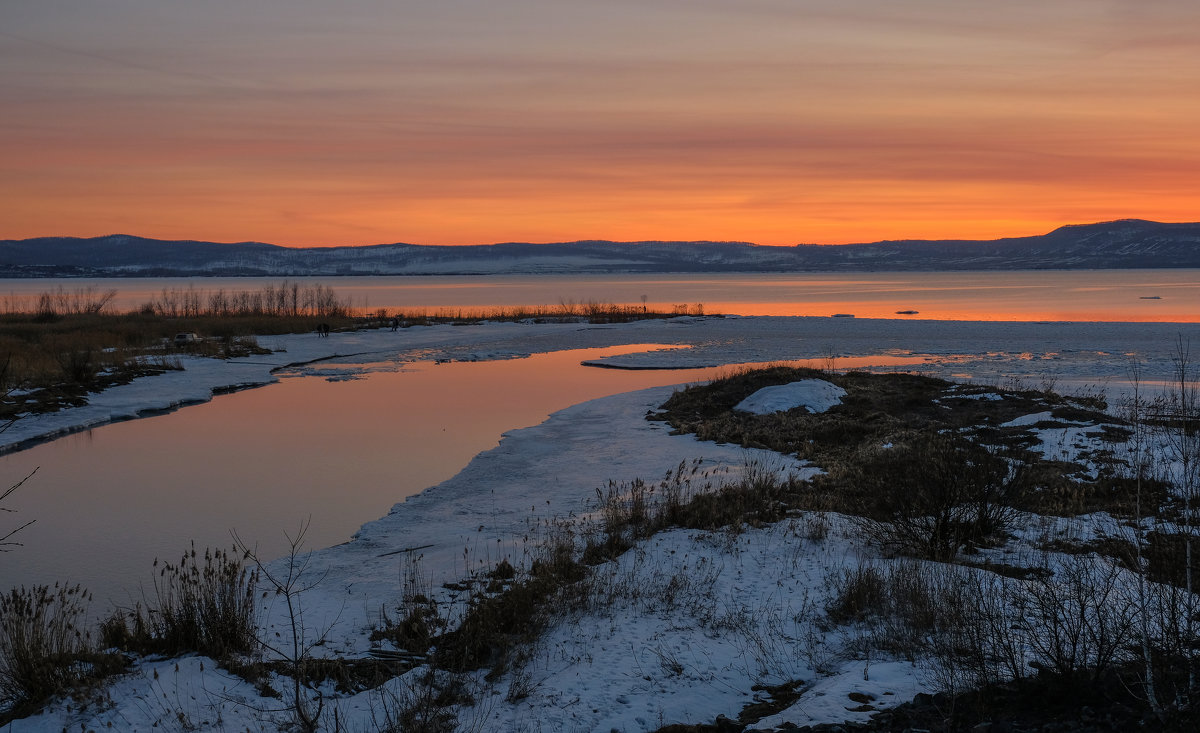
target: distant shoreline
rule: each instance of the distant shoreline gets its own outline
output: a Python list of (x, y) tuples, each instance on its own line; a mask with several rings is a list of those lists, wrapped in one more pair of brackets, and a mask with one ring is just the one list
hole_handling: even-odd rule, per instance
[(0, 240), (0, 277), (260, 276), (265, 277), (468, 274), (565, 274), (692, 273), (905, 272), (1012, 271), (1057, 269), (1200, 268), (1200, 223), (1167, 223), (1130, 219), (1061, 227), (1043, 235), (982, 240), (888, 240), (857, 244), (772, 246), (732, 241), (634, 241), (589, 240), (547, 243), (516, 242), (454, 246), (405, 244), (292, 248), (258, 242), (223, 243), (186, 240), (161, 240), (122, 234), (86, 238), (64, 237)]

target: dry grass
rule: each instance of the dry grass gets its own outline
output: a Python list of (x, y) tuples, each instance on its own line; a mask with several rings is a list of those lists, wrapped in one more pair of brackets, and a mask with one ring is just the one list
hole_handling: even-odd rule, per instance
[[(192, 288), (165, 289), (132, 313), (115, 313), (110, 305), (116, 291), (99, 292), (85, 288), (68, 291), (61, 288), (27, 299), (9, 297), (0, 300), (0, 392), (12, 393), (0, 402), (0, 421), (28, 412), (45, 412), (86, 404), (88, 394), (141, 377), (181, 368), (177, 356), (182, 353), (223, 359), (265, 353), (254, 340), (254, 336), (313, 332), (324, 326), (338, 330), (448, 324), (460, 325), (490, 321), (572, 321), (608, 323), (671, 317), (680, 313), (651, 312), (644, 307), (595, 302), (562, 304), (556, 307), (524, 307), (356, 312), (327, 287), (284, 282), (254, 291), (207, 290)], [(201, 339), (180, 348), (171, 342), (176, 333), (197, 333)], [(702, 304), (684, 308), (686, 313), (704, 313)]]
[(377, 309), (359, 316), (377, 326), (390, 325), (395, 318), (398, 327), (444, 324), (463, 325), (490, 321), (543, 323), (548, 322), (624, 323), (641, 320), (664, 319), (685, 315), (704, 315), (703, 304), (693, 304), (676, 308), (671, 311), (652, 311), (643, 306), (591, 301), (586, 303), (564, 303), (557, 306), (513, 306), (501, 307), (414, 309)]
[[(201, 298), (201, 291), (167, 291), (136, 312), (120, 314), (111, 311), (108, 298), (83, 291), (53, 291), (23, 303), (6, 298), (0, 321), (0, 390), (8, 395), (0, 403), (0, 419), (10, 419), (26, 412), (44, 412), (86, 404), (88, 394), (144, 376), (180, 368), (179, 353), (225, 358), (264, 353), (252, 336), (314, 331), (321, 323), (342, 329), (357, 327), (347, 308), (336, 303), (336, 295), (316, 285), (310, 293), (284, 285), (269, 286), (259, 293), (226, 294), (221, 291)], [(173, 345), (173, 336), (181, 331), (200, 334), (200, 340), (179, 349)]]
[(53, 696), (63, 694), (125, 669), (128, 663), (123, 656), (98, 651), (83, 624), (90, 596), (78, 586), (56, 586), (13, 589), (0, 598), (0, 724), (32, 712)]
[(105, 622), (102, 629), (105, 645), (145, 654), (174, 654), (197, 652), (221, 661), (256, 651), (259, 647), (257, 613), (253, 596), (259, 573), (234, 552), (207, 549), (200, 555), (193, 545), (177, 563), (155, 561), (154, 598), (128, 611), (116, 613)]

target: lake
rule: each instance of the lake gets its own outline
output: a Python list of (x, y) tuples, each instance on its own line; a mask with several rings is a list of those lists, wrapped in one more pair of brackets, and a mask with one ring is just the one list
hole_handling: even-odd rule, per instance
[[(425, 276), (294, 278), (290, 281), (328, 285), (355, 308), (368, 311), (380, 309), (478, 309), (594, 302), (640, 304), (643, 295), (650, 307), (668, 311), (676, 305), (702, 303), (706, 312), (745, 315), (829, 315), (841, 313), (874, 318), (895, 318), (899, 311), (917, 311), (899, 317), (944, 320), (981, 320), (1195, 322), (1200, 319), (1200, 270), (1106, 270), (919, 273), (853, 273), (653, 275)], [(0, 297), (23, 302), (53, 287), (117, 289), (116, 308), (132, 311), (165, 289), (194, 287), (202, 291), (257, 290), (282, 278), (158, 278), (154, 279), (0, 279)]]

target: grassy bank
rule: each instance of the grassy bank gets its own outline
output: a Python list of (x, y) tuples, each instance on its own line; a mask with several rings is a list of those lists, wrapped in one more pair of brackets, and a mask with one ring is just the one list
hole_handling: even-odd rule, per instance
[[(639, 306), (604, 303), (564, 303), (557, 306), (466, 309), (459, 308), (355, 311), (331, 289), (318, 284), (304, 286), (285, 282), (252, 291), (201, 290), (192, 287), (164, 290), (129, 313), (118, 313), (110, 306), (117, 292), (86, 289), (48, 291), (28, 299), (5, 298), (0, 304), (0, 395), (0, 421), (12, 420), (22, 414), (53, 411), (87, 403), (87, 395), (141, 377), (181, 369), (180, 354), (218, 358), (234, 358), (263, 353), (254, 336), (313, 332), (325, 326), (334, 331), (376, 328), (471, 324), (486, 321), (503, 321), (615, 323), (704, 313), (703, 304), (679, 305), (670, 312), (655, 312)], [(178, 333), (195, 333), (198, 340), (178, 345), (172, 340)]]

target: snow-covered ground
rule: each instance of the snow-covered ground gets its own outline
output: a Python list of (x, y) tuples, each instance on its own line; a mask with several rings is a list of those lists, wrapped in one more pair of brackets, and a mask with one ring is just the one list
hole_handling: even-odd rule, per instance
[[(811, 515), (735, 535), (676, 530), (656, 535), (605, 568), (610, 600), (559, 620), (533, 649), (527, 664), (494, 680), (474, 679), (472, 704), (459, 710), (460, 730), (645, 731), (676, 722), (712, 722), (719, 714), (734, 718), (758, 693), (753, 687), (801, 679), (808, 683), (799, 701), (758, 726), (865, 719), (869, 712), (908, 700), (929, 682), (918, 665), (894, 660), (863, 660), (845, 652), (850, 640), (820, 632), (815, 622), (833, 575), (867, 557), (864, 545), (841, 517)], [(89, 406), (20, 421), (0, 441), (10, 446), (210, 398), (214, 390), (271, 382), (280, 373), (316, 373), (334, 364), (343, 376), (417, 359), (493, 359), (564, 349), (641, 343), (677, 346), (604, 359), (606, 367), (656, 368), (817, 359), (825, 366), (863, 364), (1003, 384), (1017, 382), (1071, 391), (1119, 393), (1135, 358), (1147, 383), (1168, 379), (1178, 338), (1200, 335), (1195, 324), (983, 323), (807, 318), (679, 318), (617, 325), (559, 324), (494, 324), (334, 334), (327, 339), (304, 335), (260, 338), (275, 354), (230, 362), (186, 358), (186, 371), (142, 379), (93, 397)], [(314, 654), (360, 659), (379, 649), (369, 632), (400, 604), (406, 582), (417, 581), (452, 611), (463, 600), (444, 586), (506, 559), (523, 568), (557, 522), (586, 522), (608, 482), (655, 481), (682, 463), (697, 466), (696, 483), (717, 483), (749, 469), (801, 474), (813, 470), (777, 454), (697, 441), (644, 418), (671, 394), (672, 388), (657, 388), (594, 400), (560, 411), (540, 425), (508, 433), (499, 446), (476, 457), (460, 474), (396, 506), (384, 517), (365, 523), (351, 542), (314, 552), (307, 558), (306, 577), (320, 581), (300, 596), (306, 638), (326, 637)], [(267, 699), (205, 658), (145, 661), (108, 688), (101, 703), (60, 702), (11, 726), (14, 731), (101, 729), (275, 730), (290, 719), (279, 700)], [(413, 671), (374, 692), (338, 696), (327, 688), (326, 716), (350, 730), (372, 730), (418, 680)], [(269, 594), (264, 601), (265, 634), (290, 632), (281, 602)], [(814, 395), (810, 385), (789, 398), (826, 404), (830, 395)]]

